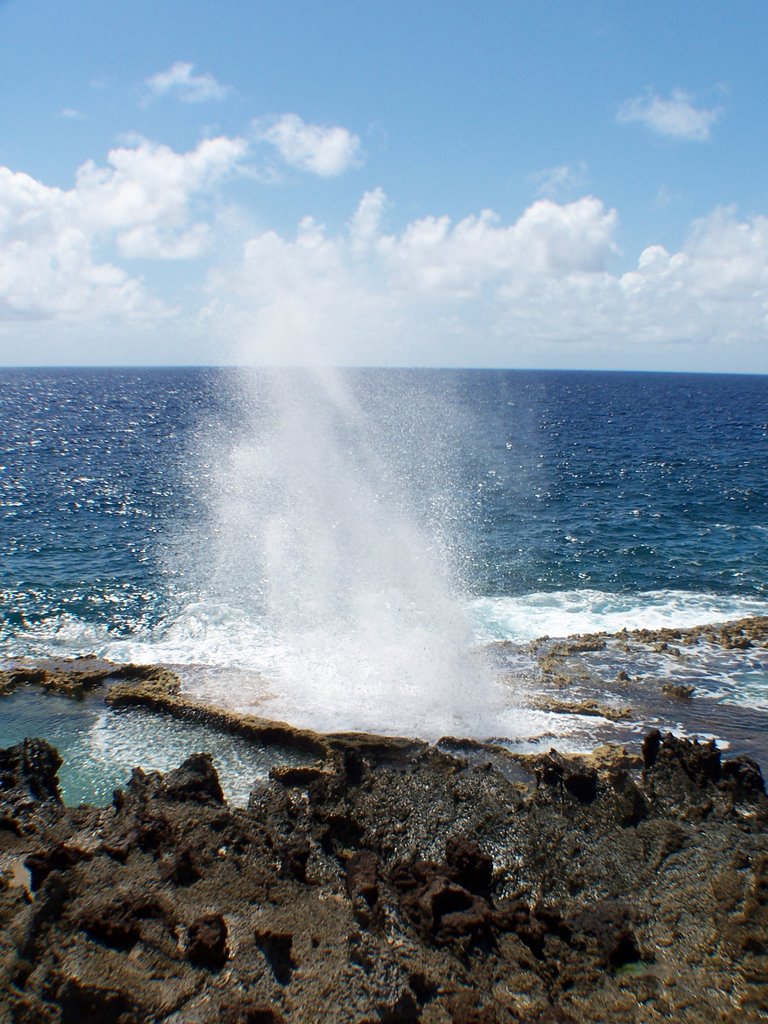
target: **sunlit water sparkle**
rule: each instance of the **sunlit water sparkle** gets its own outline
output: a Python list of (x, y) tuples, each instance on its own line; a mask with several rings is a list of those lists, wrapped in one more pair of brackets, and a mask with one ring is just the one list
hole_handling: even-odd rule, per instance
[[(213, 370), (160, 371), (4, 371), (0, 403), (3, 427), (0, 475), (3, 622), (0, 639), (5, 656), (97, 654), (119, 662), (163, 662), (181, 667), (185, 688), (212, 701), (320, 728), (361, 728), (436, 736), (448, 732), (589, 743), (584, 721), (527, 707), (532, 682), (522, 653), (515, 664), (515, 686), (482, 651), (487, 643), (623, 628), (678, 628), (768, 612), (766, 534), (768, 527), (768, 384), (764, 378), (444, 371), (362, 371), (319, 377), (239, 374)], [(662, 668), (674, 678), (697, 678), (716, 699), (758, 709), (766, 706), (765, 667), (746, 660), (741, 668), (693, 653), (691, 663), (670, 662)]]

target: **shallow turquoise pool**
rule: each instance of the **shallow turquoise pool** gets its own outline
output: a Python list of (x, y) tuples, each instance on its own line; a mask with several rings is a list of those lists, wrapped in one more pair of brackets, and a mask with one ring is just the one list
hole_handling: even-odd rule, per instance
[(103, 805), (111, 800), (114, 789), (125, 785), (134, 766), (165, 772), (174, 768), (194, 752), (211, 752), (227, 801), (236, 805), (245, 805), (255, 781), (266, 778), (273, 764), (306, 762), (307, 758), (296, 751), (272, 746), (266, 747), (240, 737), (228, 735), (206, 724), (179, 720), (142, 708), (108, 708), (99, 696), (78, 700), (44, 693), (27, 688), (0, 700), (0, 747), (9, 747), (28, 737), (44, 738), (56, 746), (64, 762), (58, 772), (64, 803), (75, 805), (84, 802)]

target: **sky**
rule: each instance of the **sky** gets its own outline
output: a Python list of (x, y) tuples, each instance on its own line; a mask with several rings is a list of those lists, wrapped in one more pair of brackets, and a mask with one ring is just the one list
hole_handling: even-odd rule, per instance
[(646, 0), (641, 4), (619, 0), (322, 0), (69, 0), (0, 0), (0, 365), (302, 364), (579, 368), (768, 373), (768, 5), (764, 0)]

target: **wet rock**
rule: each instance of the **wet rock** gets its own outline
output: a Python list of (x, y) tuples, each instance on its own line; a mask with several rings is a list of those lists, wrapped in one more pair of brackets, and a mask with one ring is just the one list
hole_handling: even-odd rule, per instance
[(632, 713), (631, 708), (626, 706), (616, 707), (594, 699), (584, 699), (577, 701), (569, 701), (549, 697), (536, 699), (533, 704), (536, 708), (553, 713), (583, 715), (589, 717), (603, 717), (611, 721), (617, 721), (628, 719)]
[(724, 811), (738, 802), (763, 801), (765, 796), (764, 783), (760, 769), (754, 761), (746, 757), (723, 760), (720, 752), (713, 740), (705, 743), (678, 738), (671, 734), (663, 737), (655, 730), (646, 736), (643, 744), (646, 784), (659, 802), (689, 806), (689, 814), (707, 814), (717, 807)]
[[(322, 1020), (353, 1024), (403, 1021), (532, 1024), (715, 1020), (760, 1017), (768, 968), (768, 807), (759, 768), (747, 759), (728, 760), (708, 746), (658, 735), (647, 737), (642, 772), (636, 754), (612, 747), (581, 757), (513, 755), (481, 743), (429, 748), (422, 744), (336, 737), (327, 741), (328, 755), (305, 786), (267, 779), (256, 787), (248, 809), (226, 808), (184, 773), (139, 773), (110, 808), (72, 809), (25, 794), (29, 831), (0, 831), (0, 1016), (11, 1005), (13, 1024), (81, 1024), (168, 1021), (174, 1024), (299, 1024)], [(33, 900), (13, 878), (13, 869), (30, 856), (38, 885)]]
[(311, 764), (309, 765), (278, 765), (271, 768), (269, 774), (271, 779), (280, 782), (287, 787), (299, 787), (304, 788), (317, 781), (332, 774), (324, 764)]
[(58, 784), (58, 770), (62, 762), (57, 750), (45, 740), (33, 738), (27, 738), (17, 745), (0, 751), (0, 799), (22, 799), (26, 797), (39, 801), (49, 800), (61, 804), (61, 797)]
[(721, 754), (713, 740), (701, 744), (695, 740), (691, 742), (669, 734), (664, 738), (660, 751), (660, 756), (663, 761), (680, 766), (692, 780), (701, 785), (718, 782), (722, 774)]
[(684, 683), (673, 683), (667, 682), (662, 685), (661, 690), (664, 695), (677, 700), (687, 701), (691, 699), (695, 693), (695, 689), (692, 685)]
[(220, 913), (202, 915), (189, 925), (186, 951), (188, 960), (197, 966), (204, 967), (215, 971), (221, 969), (228, 959), (227, 938), (228, 933), (225, 920)]
[(601, 778), (605, 777), (610, 778), (621, 772), (628, 771), (642, 766), (643, 760), (640, 754), (628, 750), (624, 746), (611, 743), (606, 743), (596, 746), (593, 751), (585, 755), (573, 755), (575, 759), (596, 770)]
[(211, 755), (206, 753), (198, 753), (190, 756), (177, 770), (170, 772), (165, 776), (163, 788), (165, 797), (172, 800), (219, 804), (224, 803), (224, 797)]
[(635, 827), (648, 816), (648, 804), (643, 794), (638, 786), (626, 771), (620, 771), (612, 776), (609, 783), (609, 798), (612, 802), (616, 819), (623, 827)]
[(722, 785), (731, 790), (736, 801), (755, 801), (766, 794), (765, 785), (762, 773), (758, 764), (750, 758), (744, 756), (722, 762)]
[(17, 667), (0, 671), (0, 694), (6, 695), (25, 685), (42, 685), (48, 677), (47, 671), (42, 667)]
[(555, 750), (551, 750), (549, 754), (542, 756), (534, 761), (534, 769), (538, 786), (556, 792), (560, 795), (568, 794), (582, 803), (591, 803), (597, 797), (597, 772), (592, 768), (584, 765), (578, 761), (565, 758)]
[(642, 752), (644, 765), (646, 769), (650, 768), (656, 763), (661, 745), (661, 732), (657, 729), (653, 729), (647, 733), (642, 742)]

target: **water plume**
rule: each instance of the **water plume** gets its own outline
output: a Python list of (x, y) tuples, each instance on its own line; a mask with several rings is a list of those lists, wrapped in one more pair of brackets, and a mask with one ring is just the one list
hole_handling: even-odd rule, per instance
[(214, 522), (218, 599), (250, 611), (260, 637), (252, 656), (276, 697), (269, 714), (281, 713), (296, 723), (327, 729), (352, 728), (436, 737), (444, 732), (482, 734), (490, 717), (493, 694), (490, 674), (472, 648), (472, 631), (465, 605), (460, 598), (462, 501), (455, 470), (455, 441), (461, 430), (457, 411), (411, 371), (294, 370), (245, 372), (242, 382), (242, 428), (221, 459)]

